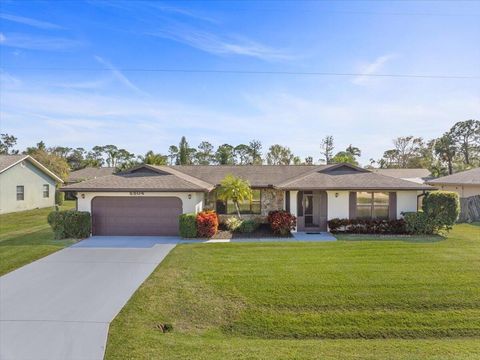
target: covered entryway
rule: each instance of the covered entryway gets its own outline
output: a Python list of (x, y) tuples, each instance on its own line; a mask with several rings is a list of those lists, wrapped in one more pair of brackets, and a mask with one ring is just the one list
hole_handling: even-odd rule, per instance
[(92, 201), (91, 207), (92, 219), (92, 235), (142, 236), (161, 236), (178, 235), (178, 218), (182, 211), (182, 201), (176, 197), (95, 197)]
[(314, 232), (319, 231), (327, 231), (327, 223), (328, 199), (326, 191), (299, 191), (297, 195), (297, 231), (310, 231)]

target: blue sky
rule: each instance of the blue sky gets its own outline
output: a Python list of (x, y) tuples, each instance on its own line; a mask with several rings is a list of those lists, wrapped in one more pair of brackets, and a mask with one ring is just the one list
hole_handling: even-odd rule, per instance
[[(250, 139), (261, 139), (265, 150), (274, 143), (289, 146), (298, 156), (320, 158), (319, 142), (326, 135), (334, 135), (337, 152), (352, 143), (362, 149), (362, 164), (370, 158), (379, 158), (384, 150), (390, 147), (392, 138), (410, 134), (430, 138), (439, 136), (457, 121), (480, 117), (480, 2), (416, 1), (391, 2), (265, 1), (189, 1), (167, 2), (127, 1), (4, 1), (0, 10), (1, 91), (0, 98), (1, 131), (17, 135), (20, 149), (42, 140), (48, 144), (88, 148), (95, 145), (115, 144), (138, 154), (151, 150), (164, 153), (184, 135), (194, 147), (202, 140), (210, 140), (214, 145), (247, 143)], [(317, 72), (359, 74), (354, 76), (330, 76), (287, 74), (160, 72), (151, 69), (162, 69), (304, 73)], [(409, 78), (375, 78), (363, 74), (474, 75), (473, 79)]]

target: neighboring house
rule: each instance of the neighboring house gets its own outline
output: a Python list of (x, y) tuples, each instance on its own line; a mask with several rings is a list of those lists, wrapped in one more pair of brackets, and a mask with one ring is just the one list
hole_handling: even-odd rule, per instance
[(27, 210), (39, 208), (52, 207), (55, 205), (55, 191), (57, 183), (64, 183), (61, 179), (29, 155), (0, 155), (0, 214)]
[(461, 206), (461, 213), (459, 219), (461, 221), (480, 221), (480, 168), (475, 168), (473, 169), (446, 176), (428, 181), (427, 183), (432, 185), (442, 190), (456, 192), (459, 194)]
[(378, 174), (349, 164), (330, 165), (228, 166), (161, 166), (143, 165), (122, 173), (102, 177), (66, 186), (61, 190), (77, 192), (77, 209), (92, 213), (93, 235), (178, 235), (178, 216), (182, 213), (194, 213), (206, 208), (215, 209), (220, 216), (235, 215), (234, 204), (217, 199), (215, 190), (225, 176), (229, 174), (248, 180), (253, 190), (253, 198), (239, 205), (245, 217), (256, 217), (263, 221), (271, 210), (286, 210), (297, 216), (297, 231), (327, 231), (327, 220), (334, 218), (370, 218), (393, 219), (400, 218), (403, 211), (417, 211), (417, 197), (424, 191), (434, 189), (430, 186)]
[(419, 168), (405, 169), (389, 168), (387, 169), (370, 169), (374, 172), (378, 174), (389, 176), (414, 182), (422, 184), (433, 178), (432, 177), (430, 171), (427, 169)]
[(442, 190), (451, 191), (457, 192), (461, 198), (465, 198), (477, 195), (480, 195), (480, 168), (476, 168), (469, 170), (460, 172), (455, 174), (442, 177), (435, 179), (429, 180), (427, 183), (435, 186)]
[[(66, 185), (77, 183), (83, 181), (97, 178), (109, 175), (112, 175), (115, 171), (115, 167), (86, 167), (82, 169), (70, 172), (69, 177), (66, 181)], [(65, 192), (65, 198), (71, 200), (75, 200), (74, 192)]]

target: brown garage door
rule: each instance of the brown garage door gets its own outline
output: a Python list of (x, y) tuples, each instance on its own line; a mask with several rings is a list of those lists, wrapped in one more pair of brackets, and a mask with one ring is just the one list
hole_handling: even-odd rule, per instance
[(159, 235), (178, 235), (178, 217), (182, 212), (182, 203), (180, 199), (175, 197), (95, 197), (92, 201), (92, 233), (95, 235), (138, 235), (142, 236)]

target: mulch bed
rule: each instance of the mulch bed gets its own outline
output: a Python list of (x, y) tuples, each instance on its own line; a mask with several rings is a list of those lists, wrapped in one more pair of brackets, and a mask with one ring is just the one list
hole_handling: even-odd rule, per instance
[(211, 239), (218, 239), (216, 240), (225, 239), (237, 239), (260, 238), (290, 238), (294, 237), (290, 234), (284, 236), (273, 233), (269, 225), (267, 224), (261, 224), (255, 231), (251, 233), (247, 233), (231, 232), (221, 225), (216, 235)]

